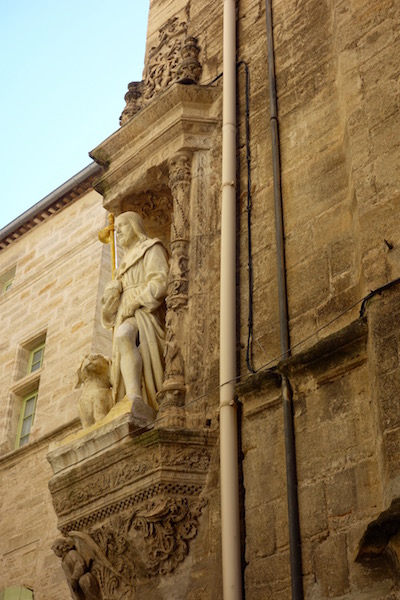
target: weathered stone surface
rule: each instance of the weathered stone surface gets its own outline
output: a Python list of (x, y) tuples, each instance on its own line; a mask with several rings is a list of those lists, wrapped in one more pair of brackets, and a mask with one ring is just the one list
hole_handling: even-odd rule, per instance
[(327, 531), (327, 516), (325, 494), (324, 487), (321, 481), (316, 484), (299, 488), (299, 503), (302, 516), (302, 534), (305, 538), (312, 537), (316, 535), (320, 535)]
[(329, 536), (327, 540), (321, 543), (316, 550), (316, 573), (317, 581), (321, 587), (322, 597), (332, 598), (342, 596), (349, 591), (349, 579), (347, 559), (346, 542), (344, 534)]
[(284, 597), (283, 593), (290, 594), (290, 572), (288, 556), (288, 552), (281, 552), (271, 556), (257, 559), (247, 566), (245, 572), (245, 577), (246, 585), (255, 590), (255, 594), (260, 588), (264, 591), (268, 589), (270, 597)]

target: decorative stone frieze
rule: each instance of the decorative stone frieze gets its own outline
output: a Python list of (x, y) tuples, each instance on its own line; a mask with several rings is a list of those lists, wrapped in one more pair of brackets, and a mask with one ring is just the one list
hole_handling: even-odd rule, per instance
[(171, 218), (173, 206), (173, 202), (171, 197), (168, 193), (158, 194), (150, 190), (140, 195), (140, 197), (135, 198), (126, 206), (126, 210), (130, 210), (140, 214), (143, 219), (147, 222), (151, 221), (154, 225), (160, 228), (171, 224)]
[(197, 38), (187, 35), (188, 25), (186, 8), (181, 14), (171, 18), (160, 28), (158, 36), (159, 40), (158, 44), (150, 48), (146, 61), (144, 79), (139, 82), (132, 82), (128, 84), (128, 91), (125, 96), (126, 105), (120, 117), (120, 124), (123, 125), (131, 119), (136, 113), (153, 99), (156, 95), (164, 90), (172, 83), (176, 81), (187, 84), (199, 83), (202, 69), (199, 60), (200, 49)]

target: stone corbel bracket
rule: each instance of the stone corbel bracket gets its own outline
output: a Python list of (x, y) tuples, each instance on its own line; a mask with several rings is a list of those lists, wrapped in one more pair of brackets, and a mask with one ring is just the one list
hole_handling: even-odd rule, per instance
[(109, 427), (104, 427), (76, 440), (53, 448), (48, 456), (54, 475), (49, 484), (59, 529), (65, 538), (92, 566), (91, 573), (101, 588), (109, 578), (117, 578), (118, 584), (116, 590), (153, 577), (171, 573), (187, 556), (191, 541), (197, 534), (201, 514), (207, 503), (203, 493), (213, 450), (216, 442), (215, 433), (210, 431), (167, 430), (155, 429), (138, 437), (132, 437), (129, 415), (123, 415)]
[(149, 189), (154, 192), (169, 188), (168, 163), (176, 154), (210, 149), (214, 133), (219, 122), (220, 107), (218, 101), (220, 97), (220, 88), (216, 86), (187, 85), (174, 83), (112, 135), (90, 153), (91, 158), (104, 167), (103, 175), (95, 182), (94, 187), (104, 198), (104, 208), (116, 215), (122, 213), (124, 204), (134, 201)]

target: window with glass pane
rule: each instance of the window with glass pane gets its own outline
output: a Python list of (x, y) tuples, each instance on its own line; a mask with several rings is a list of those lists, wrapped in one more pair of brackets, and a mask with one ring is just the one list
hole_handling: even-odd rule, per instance
[[(0, 295), (8, 291), (12, 286), (15, 276), (16, 272), (16, 268), (15, 264), (12, 268), (5, 272), (0, 275)], [(0, 599), (1, 600), (1, 596)]]
[(12, 286), (13, 282), (13, 279), (11, 279), (9, 280), (3, 284), (3, 292), (5, 292), (9, 290)]
[(34, 372), (42, 367), (43, 360), (44, 356), (44, 344), (42, 344), (30, 352), (30, 357), (29, 362), (28, 373)]
[(28, 395), (24, 398), (21, 410), (20, 419), (16, 443), (16, 447), (20, 447), (27, 444), (29, 441), (30, 432), (34, 421), (35, 411), (38, 392), (36, 389), (35, 391)]

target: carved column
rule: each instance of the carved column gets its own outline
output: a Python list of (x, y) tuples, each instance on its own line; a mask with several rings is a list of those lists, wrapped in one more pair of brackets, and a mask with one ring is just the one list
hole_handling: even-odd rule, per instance
[(187, 331), (187, 314), (189, 281), (188, 276), (189, 248), (189, 219), (192, 155), (188, 152), (181, 152), (169, 160), (169, 179), (173, 200), (173, 213), (171, 229), (171, 249), (169, 282), (168, 286), (166, 324), (167, 332), (166, 336), (165, 369), (163, 389), (158, 396), (160, 407), (157, 420), (161, 426), (185, 426), (185, 414), (184, 410), (186, 389), (185, 383), (184, 358), (182, 351), (183, 337)]

